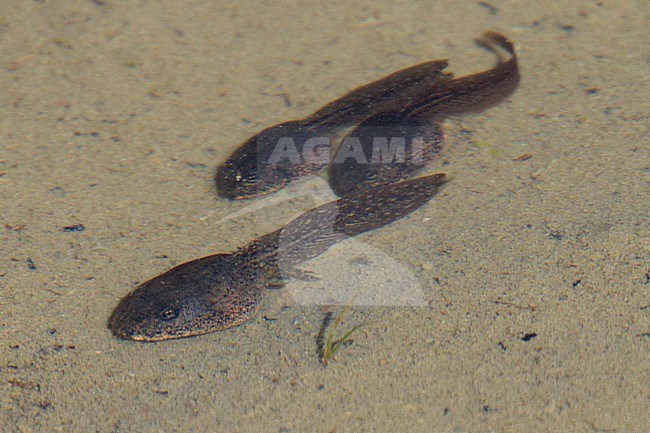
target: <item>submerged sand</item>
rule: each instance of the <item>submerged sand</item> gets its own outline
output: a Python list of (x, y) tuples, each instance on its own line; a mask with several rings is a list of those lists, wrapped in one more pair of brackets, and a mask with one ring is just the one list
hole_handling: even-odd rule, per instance
[[(58, 2), (4, 2), (0, 7), (0, 141), (0, 195), (2, 199), (0, 242), (0, 426), (2, 432), (554, 432), (643, 432), (650, 423), (650, 230), (648, 198), (650, 183), (647, 7), (640, 2), (339, 2), (283, 2), (247, 7), (235, 2), (167, 2), (64, 1)], [(429, 171), (444, 171), (453, 179), (429, 205), (397, 223), (344, 244), (304, 266), (323, 278), (308, 290), (324, 290), (340, 268), (349, 270), (341, 284), (357, 294), (407, 287), (412, 301), (358, 297), (342, 322), (342, 330), (371, 320), (326, 368), (319, 362), (316, 340), (325, 313), (298, 296), (301, 282), (268, 294), (258, 318), (244, 326), (196, 338), (148, 344), (116, 340), (106, 329), (106, 320), (119, 299), (139, 283), (183, 261), (236, 247), (279, 226), (323, 198), (317, 185), (301, 184), (279, 204), (257, 209), (215, 198), (212, 180), (215, 168), (244, 140), (267, 125), (303, 116), (357, 86), (423, 60), (448, 57), (457, 76), (487, 68), (493, 59), (470, 42), (485, 29), (499, 30), (514, 40), (521, 63), (522, 83), (510, 100), (482, 114), (446, 121), (447, 149)]]

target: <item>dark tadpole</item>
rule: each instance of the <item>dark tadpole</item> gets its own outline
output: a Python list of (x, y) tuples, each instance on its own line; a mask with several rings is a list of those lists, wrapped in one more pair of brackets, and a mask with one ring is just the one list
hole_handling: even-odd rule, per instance
[(389, 224), (409, 214), (428, 202), (445, 182), (445, 174), (439, 173), (367, 190), (359, 194), (342, 198), (319, 206), (294, 219), (282, 228), (254, 240), (232, 253), (220, 253), (184, 263), (142, 284), (121, 300), (108, 320), (108, 327), (116, 337), (141, 341), (155, 341), (199, 335), (236, 326), (249, 320), (258, 310), (266, 288), (278, 288), (278, 276), (291, 274), (295, 266), (319, 255), (339, 241)]
[[(512, 93), (519, 83), (519, 69), (513, 44), (503, 35), (493, 32), (485, 32), (475, 43), (497, 55), (497, 64), (490, 69), (457, 78), (445, 71), (447, 60), (432, 60), (396, 72), (381, 79), (359, 87), (304, 118), (282, 123), (265, 129), (242, 144), (217, 170), (215, 177), (218, 195), (230, 199), (246, 199), (270, 193), (284, 187), (292, 181), (314, 174), (326, 166), (330, 167), (330, 182), (335, 192), (341, 196), (354, 193), (377, 185), (408, 178), (440, 154), (444, 137), (439, 123), (446, 117), (481, 111), (500, 102)], [(406, 159), (400, 160), (389, 158), (373, 162), (372, 156), (386, 148), (385, 155), (395, 154), (394, 148), (403, 149)], [(356, 138), (360, 140), (361, 153), (354, 148)], [(391, 139), (406, 141), (391, 147)]]

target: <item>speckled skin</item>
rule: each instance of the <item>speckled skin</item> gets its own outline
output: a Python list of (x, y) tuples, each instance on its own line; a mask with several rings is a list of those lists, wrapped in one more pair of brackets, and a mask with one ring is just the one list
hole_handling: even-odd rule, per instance
[(295, 266), (319, 255), (340, 240), (379, 228), (399, 219), (420, 207), (433, 197), (445, 180), (445, 174), (434, 174), (374, 189), (370, 189), (358, 195), (345, 197), (317, 207), (296, 218), (284, 227), (254, 240), (231, 254), (217, 254), (184, 263), (146, 282), (122, 299), (108, 320), (108, 328), (119, 338), (143, 341), (157, 341), (203, 334), (236, 326), (246, 321), (256, 313), (266, 289), (272, 286), (277, 287), (280, 270), (289, 271)]

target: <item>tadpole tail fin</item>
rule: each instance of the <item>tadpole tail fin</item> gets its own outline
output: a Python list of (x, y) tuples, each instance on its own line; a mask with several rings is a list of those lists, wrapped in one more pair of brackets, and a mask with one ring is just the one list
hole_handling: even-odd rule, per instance
[(303, 120), (312, 128), (321, 128), (334, 127), (341, 129), (353, 126), (372, 116), (382, 112), (396, 111), (416, 100), (424, 89), (434, 87), (440, 83), (454, 78), (452, 73), (444, 71), (449, 62), (445, 59), (428, 61), (400, 70), (382, 78), (358, 87), (339, 98), (325, 105)]
[(445, 173), (438, 173), (370, 189), (359, 194), (344, 197), (317, 207), (301, 215), (276, 232), (266, 235), (277, 244), (276, 256), (280, 265), (293, 266), (317, 256), (339, 241), (382, 227), (400, 219), (426, 204), (438, 191), (440, 186), (446, 182)]

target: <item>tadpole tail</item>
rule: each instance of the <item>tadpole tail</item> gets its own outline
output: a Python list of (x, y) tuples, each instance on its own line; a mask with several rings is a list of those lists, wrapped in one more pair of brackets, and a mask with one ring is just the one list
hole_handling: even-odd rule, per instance
[(438, 191), (440, 186), (446, 182), (444, 172), (430, 175), (370, 189), (359, 194), (345, 197), (325, 204), (308, 211), (287, 224), (284, 228), (263, 237), (277, 243), (276, 257), (279, 265), (292, 266), (317, 256), (339, 241), (385, 226), (400, 219), (426, 204)]
[[(342, 198), (334, 202), (338, 211), (333, 227), (334, 231), (341, 233), (351, 237), (372, 230), (379, 228), (398, 220), (419, 208), (430, 200), (438, 191), (440, 186), (446, 181), (445, 173), (438, 173), (387, 185), (383, 185), (377, 188), (373, 188), (361, 194)], [(318, 207), (312, 211), (318, 211)]]
[(497, 57), (497, 64), (492, 68), (444, 82), (425, 99), (413, 105), (410, 116), (428, 119), (440, 119), (470, 113), (477, 113), (496, 104), (512, 94), (519, 84), (520, 78), (517, 56), (512, 42), (505, 36), (492, 31), (487, 31), (474, 41), (478, 46), (491, 52)]

